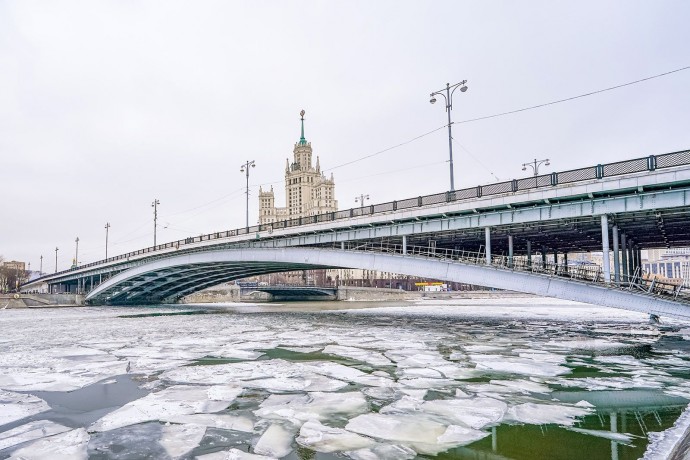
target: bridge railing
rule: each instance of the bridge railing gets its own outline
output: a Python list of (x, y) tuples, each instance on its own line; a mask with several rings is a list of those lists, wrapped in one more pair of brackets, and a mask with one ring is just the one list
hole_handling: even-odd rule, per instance
[[(491, 256), (491, 267), (564, 278), (590, 283), (603, 285), (609, 288), (625, 290), (690, 302), (690, 295), (682, 289), (682, 284), (659, 279), (646, 277), (639, 268), (631, 275), (619, 274), (618, 281), (612, 273), (607, 283), (602, 269), (596, 264), (569, 264), (549, 262), (537, 257), (531, 258), (523, 255), (510, 257), (506, 255), (500, 254)], [(362, 251), (414, 256), (461, 262), (476, 265), (487, 265), (486, 253), (482, 251), (468, 251), (461, 249), (439, 248), (432, 246), (405, 246), (384, 242), (348, 242), (343, 245), (333, 245), (335, 249)]]
[(270, 234), (275, 230), (319, 223), (336, 221), (356, 217), (416, 208), (425, 206), (473, 199), (495, 195), (549, 187), (622, 175), (690, 164), (690, 149), (658, 155), (652, 155), (645, 157), (553, 173), (512, 180), (423, 196), (413, 197), (395, 201), (332, 212), (311, 216), (296, 218), (265, 224), (212, 233), (194, 237), (190, 237), (142, 249), (55, 273), (32, 281), (35, 282), (45, 278), (111, 262), (118, 262), (157, 251), (175, 249), (199, 242), (245, 235), (258, 235), (262, 232)]

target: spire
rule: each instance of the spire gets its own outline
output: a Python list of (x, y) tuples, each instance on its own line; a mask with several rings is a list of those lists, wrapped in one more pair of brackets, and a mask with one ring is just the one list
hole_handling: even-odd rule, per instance
[(307, 142), (304, 136), (304, 119), (305, 111), (301, 110), (300, 114), (301, 118), (301, 136), (299, 141), (299, 145), (305, 145), (308, 143)]

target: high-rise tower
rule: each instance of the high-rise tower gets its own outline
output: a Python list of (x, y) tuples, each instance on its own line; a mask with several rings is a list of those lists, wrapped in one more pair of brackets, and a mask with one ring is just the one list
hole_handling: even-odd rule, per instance
[(337, 211), (337, 201), (334, 195), (334, 181), (332, 173), (328, 179), (321, 171), (319, 158), (317, 155), (316, 166), (312, 166), (312, 144), (306, 140), (304, 134), (304, 117), (305, 113), (303, 109), (300, 113), (301, 119), (301, 135), (299, 140), (294, 146), (292, 163), (286, 158), (285, 173), (286, 208), (276, 208), (273, 187), (268, 191), (259, 190), (259, 224), (265, 224), (287, 219), (310, 216), (330, 212)]

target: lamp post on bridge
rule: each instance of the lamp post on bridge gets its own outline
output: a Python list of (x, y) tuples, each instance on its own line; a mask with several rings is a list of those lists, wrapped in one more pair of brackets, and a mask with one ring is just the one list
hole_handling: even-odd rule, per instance
[(532, 168), (534, 177), (538, 177), (539, 168), (542, 164), (545, 166), (550, 166), (550, 161), (549, 159), (545, 159), (541, 160), (534, 159), (533, 161), (525, 163), (522, 164), (522, 170), (526, 172), (528, 166)]
[(368, 194), (360, 194), (358, 198), (357, 196), (355, 199), (356, 204), (358, 202), (360, 203), (360, 207), (363, 207), (364, 205), (365, 200), (369, 200), (370, 198)]
[(43, 255), (40, 256), (40, 261), (39, 276), (42, 276), (42, 271), (43, 259)]
[(159, 199), (154, 199), (154, 200), (151, 206), (154, 208), (154, 238), (153, 243), (154, 249), (156, 245), (157, 227), (157, 207), (160, 203)]
[(248, 224), (249, 220), (248, 213), (249, 189), (248, 185), (250, 166), (251, 168), (255, 167), (255, 161), (251, 160), (242, 165), (240, 171), (245, 173), (246, 177), (246, 228), (248, 229), (249, 225)]
[(108, 257), (108, 238), (109, 228), (112, 226), (108, 223), (106, 223), (105, 228), (106, 232), (105, 243), (105, 259), (109, 258)]
[(57, 246), (55, 249), (55, 273), (57, 273), (58, 261), (58, 253), (59, 249)]
[(448, 115), (448, 126), (449, 148), (450, 183), (450, 191), (455, 191), (454, 182), (454, 173), (452, 149), (451, 115), (452, 105), (452, 97), (455, 90), (460, 88), (460, 91), (464, 93), (468, 89), (466, 85), (467, 79), (453, 85), (446, 83), (445, 94), (443, 93), (444, 89), (430, 93), (430, 103), (433, 104), (438, 100), (434, 96), (439, 95), (444, 97), (446, 103), (445, 107)]
[(75, 242), (76, 246), (75, 251), (75, 255), (74, 264), (76, 268), (78, 265), (78, 249), (79, 237), (76, 237)]

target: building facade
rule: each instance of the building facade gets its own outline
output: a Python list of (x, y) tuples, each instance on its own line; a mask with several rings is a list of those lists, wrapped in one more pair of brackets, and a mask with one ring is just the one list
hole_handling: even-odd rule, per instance
[(321, 170), (319, 157), (317, 156), (315, 166), (312, 162), (313, 153), (311, 143), (306, 141), (304, 134), (304, 110), (300, 111), (301, 119), (301, 137), (294, 147), (293, 152), (293, 162), (286, 158), (285, 175), (285, 189), (286, 207), (276, 207), (273, 187), (267, 191), (259, 190), (259, 224), (268, 224), (279, 221), (337, 211), (337, 203), (334, 192), (334, 179), (332, 174), (327, 179)]

